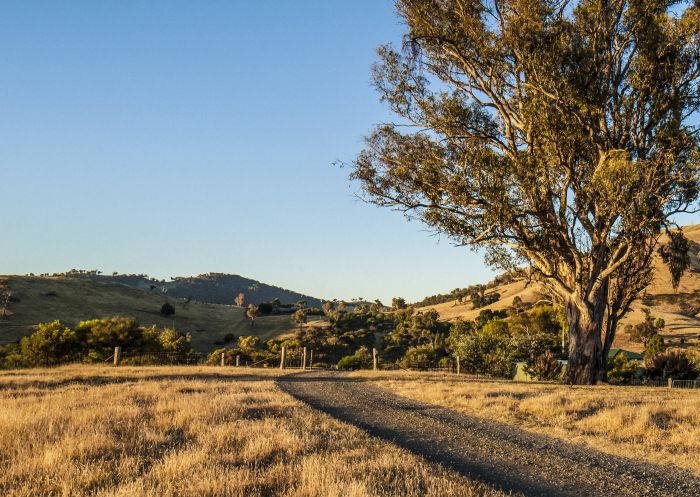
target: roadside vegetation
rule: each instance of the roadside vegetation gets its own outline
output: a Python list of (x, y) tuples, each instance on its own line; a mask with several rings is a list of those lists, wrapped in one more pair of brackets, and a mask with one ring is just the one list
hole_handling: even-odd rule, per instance
[[(306, 359), (308, 365), (353, 370), (372, 368), (375, 348), (379, 368), (421, 370), (438, 369), (455, 371), (459, 356), (461, 373), (512, 379), (518, 363), (532, 380), (560, 381), (565, 374), (568, 345), (567, 325), (562, 308), (550, 305), (526, 305), (516, 299), (510, 307), (499, 311), (483, 309), (474, 321), (442, 322), (436, 310), (418, 311), (397, 297), (389, 308), (380, 302), (366, 303), (325, 302), (321, 309), (307, 308), (304, 302), (297, 303), (287, 318), (291, 331), (286, 335), (265, 340), (254, 334), (227, 334), (217, 343), (223, 345), (210, 352), (208, 357), (193, 350), (190, 334), (182, 334), (174, 329), (140, 325), (135, 319), (117, 317), (84, 321), (71, 328), (58, 321), (40, 324), (35, 332), (16, 343), (0, 346), (0, 368), (52, 366), (73, 362), (97, 363), (109, 360), (117, 346), (122, 347), (124, 364), (186, 364), (206, 362), (210, 365), (219, 365), (223, 354), (225, 364), (277, 366), (283, 346), (289, 357), (301, 357), (303, 347), (314, 354)], [(700, 354), (697, 347), (686, 350), (669, 349), (659, 333), (665, 323), (648, 313), (643, 321), (627, 329), (630, 339), (645, 342), (645, 352), (643, 361), (630, 359), (624, 353), (611, 357), (607, 369), (607, 382), (622, 384), (647, 379), (694, 380), (700, 373)], [(246, 311), (252, 332), (261, 313), (258, 306), (249, 304)], [(309, 314), (317, 318), (319, 313), (326, 315), (323, 321), (309, 322)]]
[(416, 400), (439, 405), (472, 415), (500, 421), (573, 443), (582, 444), (616, 455), (666, 465), (676, 465), (700, 475), (700, 396), (697, 390), (628, 388), (606, 386), (586, 387), (494, 381), (466, 381), (455, 376), (431, 373), (383, 372), (358, 372), (353, 375), (400, 395)]
[(258, 370), (254, 374), (211, 368), (130, 368), (110, 369), (92, 366), (73, 366), (56, 369), (0, 373), (0, 494), (7, 497), (60, 496), (226, 496), (387, 497), (401, 495), (498, 497), (505, 495), (424, 460), (307, 407), (278, 389), (274, 383), (274, 372)]

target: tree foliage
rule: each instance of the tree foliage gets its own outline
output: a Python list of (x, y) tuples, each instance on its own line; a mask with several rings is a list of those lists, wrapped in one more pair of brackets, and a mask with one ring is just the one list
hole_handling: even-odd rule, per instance
[[(396, 0), (397, 11), (408, 29), (401, 51), (386, 45), (378, 50), (380, 60), (372, 73), (381, 98), (398, 117), (397, 122), (380, 125), (367, 139), (367, 146), (355, 161), (352, 177), (359, 181), (369, 201), (403, 211), (460, 244), (486, 247), (488, 262), (507, 269), (524, 267), (560, 298), (566, 308), (570, 339), (569, 382), (590, 383), (605, 379), (606, 357), (620, 319), (628, 312), (630, 303), (650, 281), (651, 261), (660, 236), (674, 214), (688, 210), (698, 195), (699, 146), (696, 131), (688, 124), (688, 117), (699, 110), (698, 83), (700, 76), (700, 7), (666, 0), (557, 1), (543, 0)], [(665, 255), (676, 285), (684, 269), (682, 232), (672, 231), (669, 251), (680, 256)]]

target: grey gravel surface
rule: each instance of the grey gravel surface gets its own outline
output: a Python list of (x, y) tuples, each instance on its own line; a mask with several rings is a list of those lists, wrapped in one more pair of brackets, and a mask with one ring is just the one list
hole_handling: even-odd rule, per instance
[(601, 496), (612, 497), (647, 496), (700, 497), (700, 479), (687, 471), (609, 455), (580, 445), (525, 431), (514, 426), (467, 415), (443, 408), (410, 400), (341, 373), (324, 371), (300, 373), (282, 377), (277, 381), (280, 388), (307, 404), (336, 418), (354, 425), (377, 437), (391, 442), (431, 461), (440, 463), (470, 477), (506, 491), (527, 496)]

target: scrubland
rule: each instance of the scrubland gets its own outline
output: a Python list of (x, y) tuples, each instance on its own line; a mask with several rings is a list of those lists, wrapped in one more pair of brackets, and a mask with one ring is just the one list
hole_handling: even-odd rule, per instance
[(361, 431), (315, 411), (277, 389), (274, 381), (276, 370), (238, 370), (207, 367), (113, 368), (74, 366), (48, 370), (28, 370), (0, 372), (0, 496), (264, 496), (273, 495), (296, 496), (499, 496), (504, 495), (370, 436)]
[(574, 386), (467, 380), (454, 375), (399, 372), (357, 372), (352, 375), (412, 399), (436, 404), (469, 414), (517, 425), (522, 428), (579, 444), (583, 444), (613, 454), (660, 464), (672, 464), (689, 470), (700, 476), (700, 390), (687, 390), (659, 388), (598, 386)]

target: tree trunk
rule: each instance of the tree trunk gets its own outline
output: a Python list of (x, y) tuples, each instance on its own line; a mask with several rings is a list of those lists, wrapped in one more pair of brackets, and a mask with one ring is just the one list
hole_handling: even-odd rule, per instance
[(565, 379), (567, 383), (576, 384), (595, 384), (606, 380), (606, 362), (604, 356), (604, 350), (601, 340), (601, 333), (604, 317), (604, 311), (605, 307), (603, 303), (591, 306), (582, 302), (569, 301), (566, 305), (566, 313), (569, 326), (570, 352), (566, 375)]

